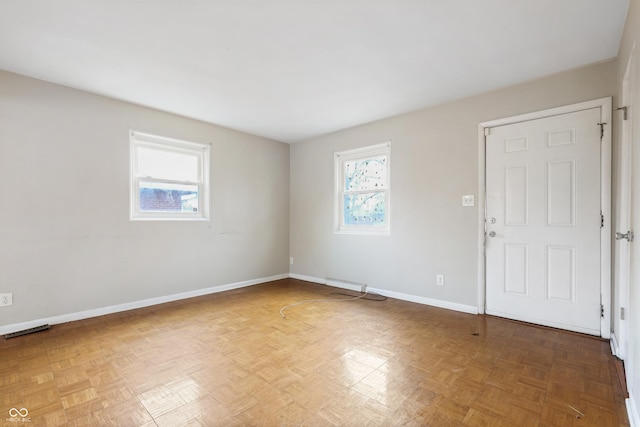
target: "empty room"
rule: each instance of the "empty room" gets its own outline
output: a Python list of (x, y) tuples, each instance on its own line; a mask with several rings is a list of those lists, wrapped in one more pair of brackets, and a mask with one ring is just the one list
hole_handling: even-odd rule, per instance
[(635, 41), (640, 41), (640, 0), (416, 1), (202, 0), (1, 0), (0, 5), (0, 179), (3, 189), (0, 217), (0, 425), (67, 426), (623, 426), (640, 427), (640, 251), (635, 251), (634, 226), (640, 223), (640, 73)]

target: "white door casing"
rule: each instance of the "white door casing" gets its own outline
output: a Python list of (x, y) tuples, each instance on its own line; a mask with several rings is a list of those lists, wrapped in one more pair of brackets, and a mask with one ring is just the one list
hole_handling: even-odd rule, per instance
[[(633, 230), (632, 219), (632, 196), (633, 192), (632, 177), (633, 172), (632, 163), (633, 152), (632, 147), (632, 121), (630, 115), (633, 103), (632, 97), (633, 89), (633, 52), (630, 56), (622, 83), (622, 109), (619, 113), (620, 133), (620, 143), (618, 159), (618, 180), (617, 184), (618, 196), (616, 214), (616, 231), (623, 233)], [(631, 251), (629, 239), (617, 239), (615, 243), (615, 262), (614, 283), (617, 297), (614, 305), (616, 309), (613, 314), (614, 318), (614, 332), (612, 336), (612, 349), (619, 358), (626, 360), (627, 356), (628, 324), (628, 307), (630, 283)]]
[[(610, 128), (611, 99), (607, 98), (479, 124), (480, 183), (479, 230), (479, 311), (530, 322), (608, 337), (610, 332)], [(599, 123), (605, 123), (601, 137)], [(600, 219), (601, 209), (604, 216), (603, 228)], [(484, 132), (488, 127), (490, 131), (485, 141)], [(496, 237), (485, 237), (485, 230)], [(600, 317), (601, 306), (605, 315)]]

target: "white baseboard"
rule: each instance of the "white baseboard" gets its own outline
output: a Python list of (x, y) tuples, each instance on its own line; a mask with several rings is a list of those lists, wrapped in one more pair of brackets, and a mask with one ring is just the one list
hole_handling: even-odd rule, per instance
[(289, 278), (315, 283), (326, 285), (327, 283), (326, 279), (322, 279), (310, 276), (300, 275), (299, 274), (289, 273)]
[(338, 279), (334, 279), (330, 278), (323, 279), (310, 276), (300, 275), (291, 273), (288, 277), (295, 279), (315, 283), (350, 290), (360, 292), (365, 284), (350, 282)]
[(25, 322), (0, 326), (0, 335), (24, 330), (46, 324), (53, 325), (116, 313), (184, 299), (236, 289), (288, 278), (290, 274), (282, 274), (273, 276), (211, 287), (202, 289), (136, 301), (72, 313), (37, 319)]
[(619, 346), (617, 341), (617, 337), (614, 332), (612, 332), (610, 338), (610, 345), (612, 353), (614, 356), (619, 357)]
[(640, 418), (638, 408), (636, 405), (636, 400), (634, 397), (632, 392), (630, 390), (629, 394), (629, 398), (626, 399), (625, 402), (627, 409), (629, 419), (630, 427), (640, 427)]
[(478, 314), (478, 308), (475, 306), (468, 305), (430, 298), (417, 296), (409, 294), (399, 293), (398, 292), (375, 288), (369, 288), (370, 292), (393, 298), (402, 300), (451, 310), (461, 312), (472, 314)]
[[(478, 307), (446, 301), (423, 297), (375, 288), (366, 288), (370, 292), (393, 298), (451, 310), (473, 314), (478, 314)], [(336, 279), (324, 279), (296, 274), (290, 273), (289, 277), (300, 280), (332, 286), (357, 291), (361, 291), (361, 284), (355, 284), (351, 282), (343, 281)]]

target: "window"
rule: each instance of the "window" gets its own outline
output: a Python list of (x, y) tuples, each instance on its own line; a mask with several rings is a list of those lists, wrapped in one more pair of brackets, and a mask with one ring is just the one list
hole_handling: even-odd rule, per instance
[(208, 219), (209, 167), (209, 145), (182, 141), (131, 131), (130, 136), (131, 162), (131, 220), (199, 220)]
[(335, 232), (340, 233), (365, 234), (390, 234), (390, 142), (382, 144), (348, 151), (334, 153), (336, 190), (335, 208)]

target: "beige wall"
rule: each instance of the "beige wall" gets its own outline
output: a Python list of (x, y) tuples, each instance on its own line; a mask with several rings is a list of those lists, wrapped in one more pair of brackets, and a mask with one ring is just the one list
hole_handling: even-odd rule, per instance
[[(626, 296), (620, 297), (616, 288), (613, 300), (616, 304), (614, 314), (614, 333), (619, 334), (618, 328), (620, 324), (617, 315), (620, 305), (616, 302), (621, 299), (626, 308), (628, 316), (628, 353), (625, 358), (625, 366), (627, 378), (627, 383), (630, 394), (629, 406), (633, 408), (636, 425), (640, 425), (638, 414), (640, 410), (640, 310), (640, 251), (638, 247), (640, 227), (640, 172), (640, 139), (640, 75), (638, 65), (638, 50), (636, 47), (632, 60), (635, 64), (635, 72), (632, 77), (633, 95), (632, 95), (634, 106), (630, 111), (630, 118), (633, 129), (633, 165), (632, 169), (633, 185), (632, 230), (635, 226), (636, 236), (636, 242), (631, 245), (631, 278), (629, 299), (625, 304)], [(640, 40), (640, 0), (631, 0), (622, 41), (620, 46), (617, 64), (617, 99), (622, 99), (621, 84), (634, 47)], [(618, 137), (614, 139), (614, 172), (617, 165), (619, 139), (619, 132)], [(617, 112), (614, 116), (614, 124), (620, 125), (621, 114)], [(614, 208), (617, 204), (618, 196), (617, 191), (614, 191)], [(620, 105), (617, 101), (614, 108)]]
[[(288, 273), (289, 207), (289, 145), (5, 72), (0, 72), (0, 181), (2, 185), (2, 202), (0, 212), (0, 292), (13, 292), (14, 305), (0, 309), (0, 326), (50, 317)], [(129, 129), (186, 140), (211, 143), (211, 220), (202, 222), (149, 222), (129, 220)]]
[[(292, 145), (291, 150), (291, 254), (295, 261), (291, 273), (320, 279), (332, 278), (365, 283), (372, 287), (409, 295), (477, 307), (478, 300), (477, 207), (461, 207), (461, 195), (478, 193), (478, 126), (480, 122), (613, 95), (615, 88), (616, 61), (609, 61), (508, 88), (346, 130)], [(333, 152), (382, 142), (392, 140), (391, 164), (392, 220), (390, 236), (347, 236), (333, 234)], [(445, 287), (435, 286), (436, 274), (445, 274)]]

